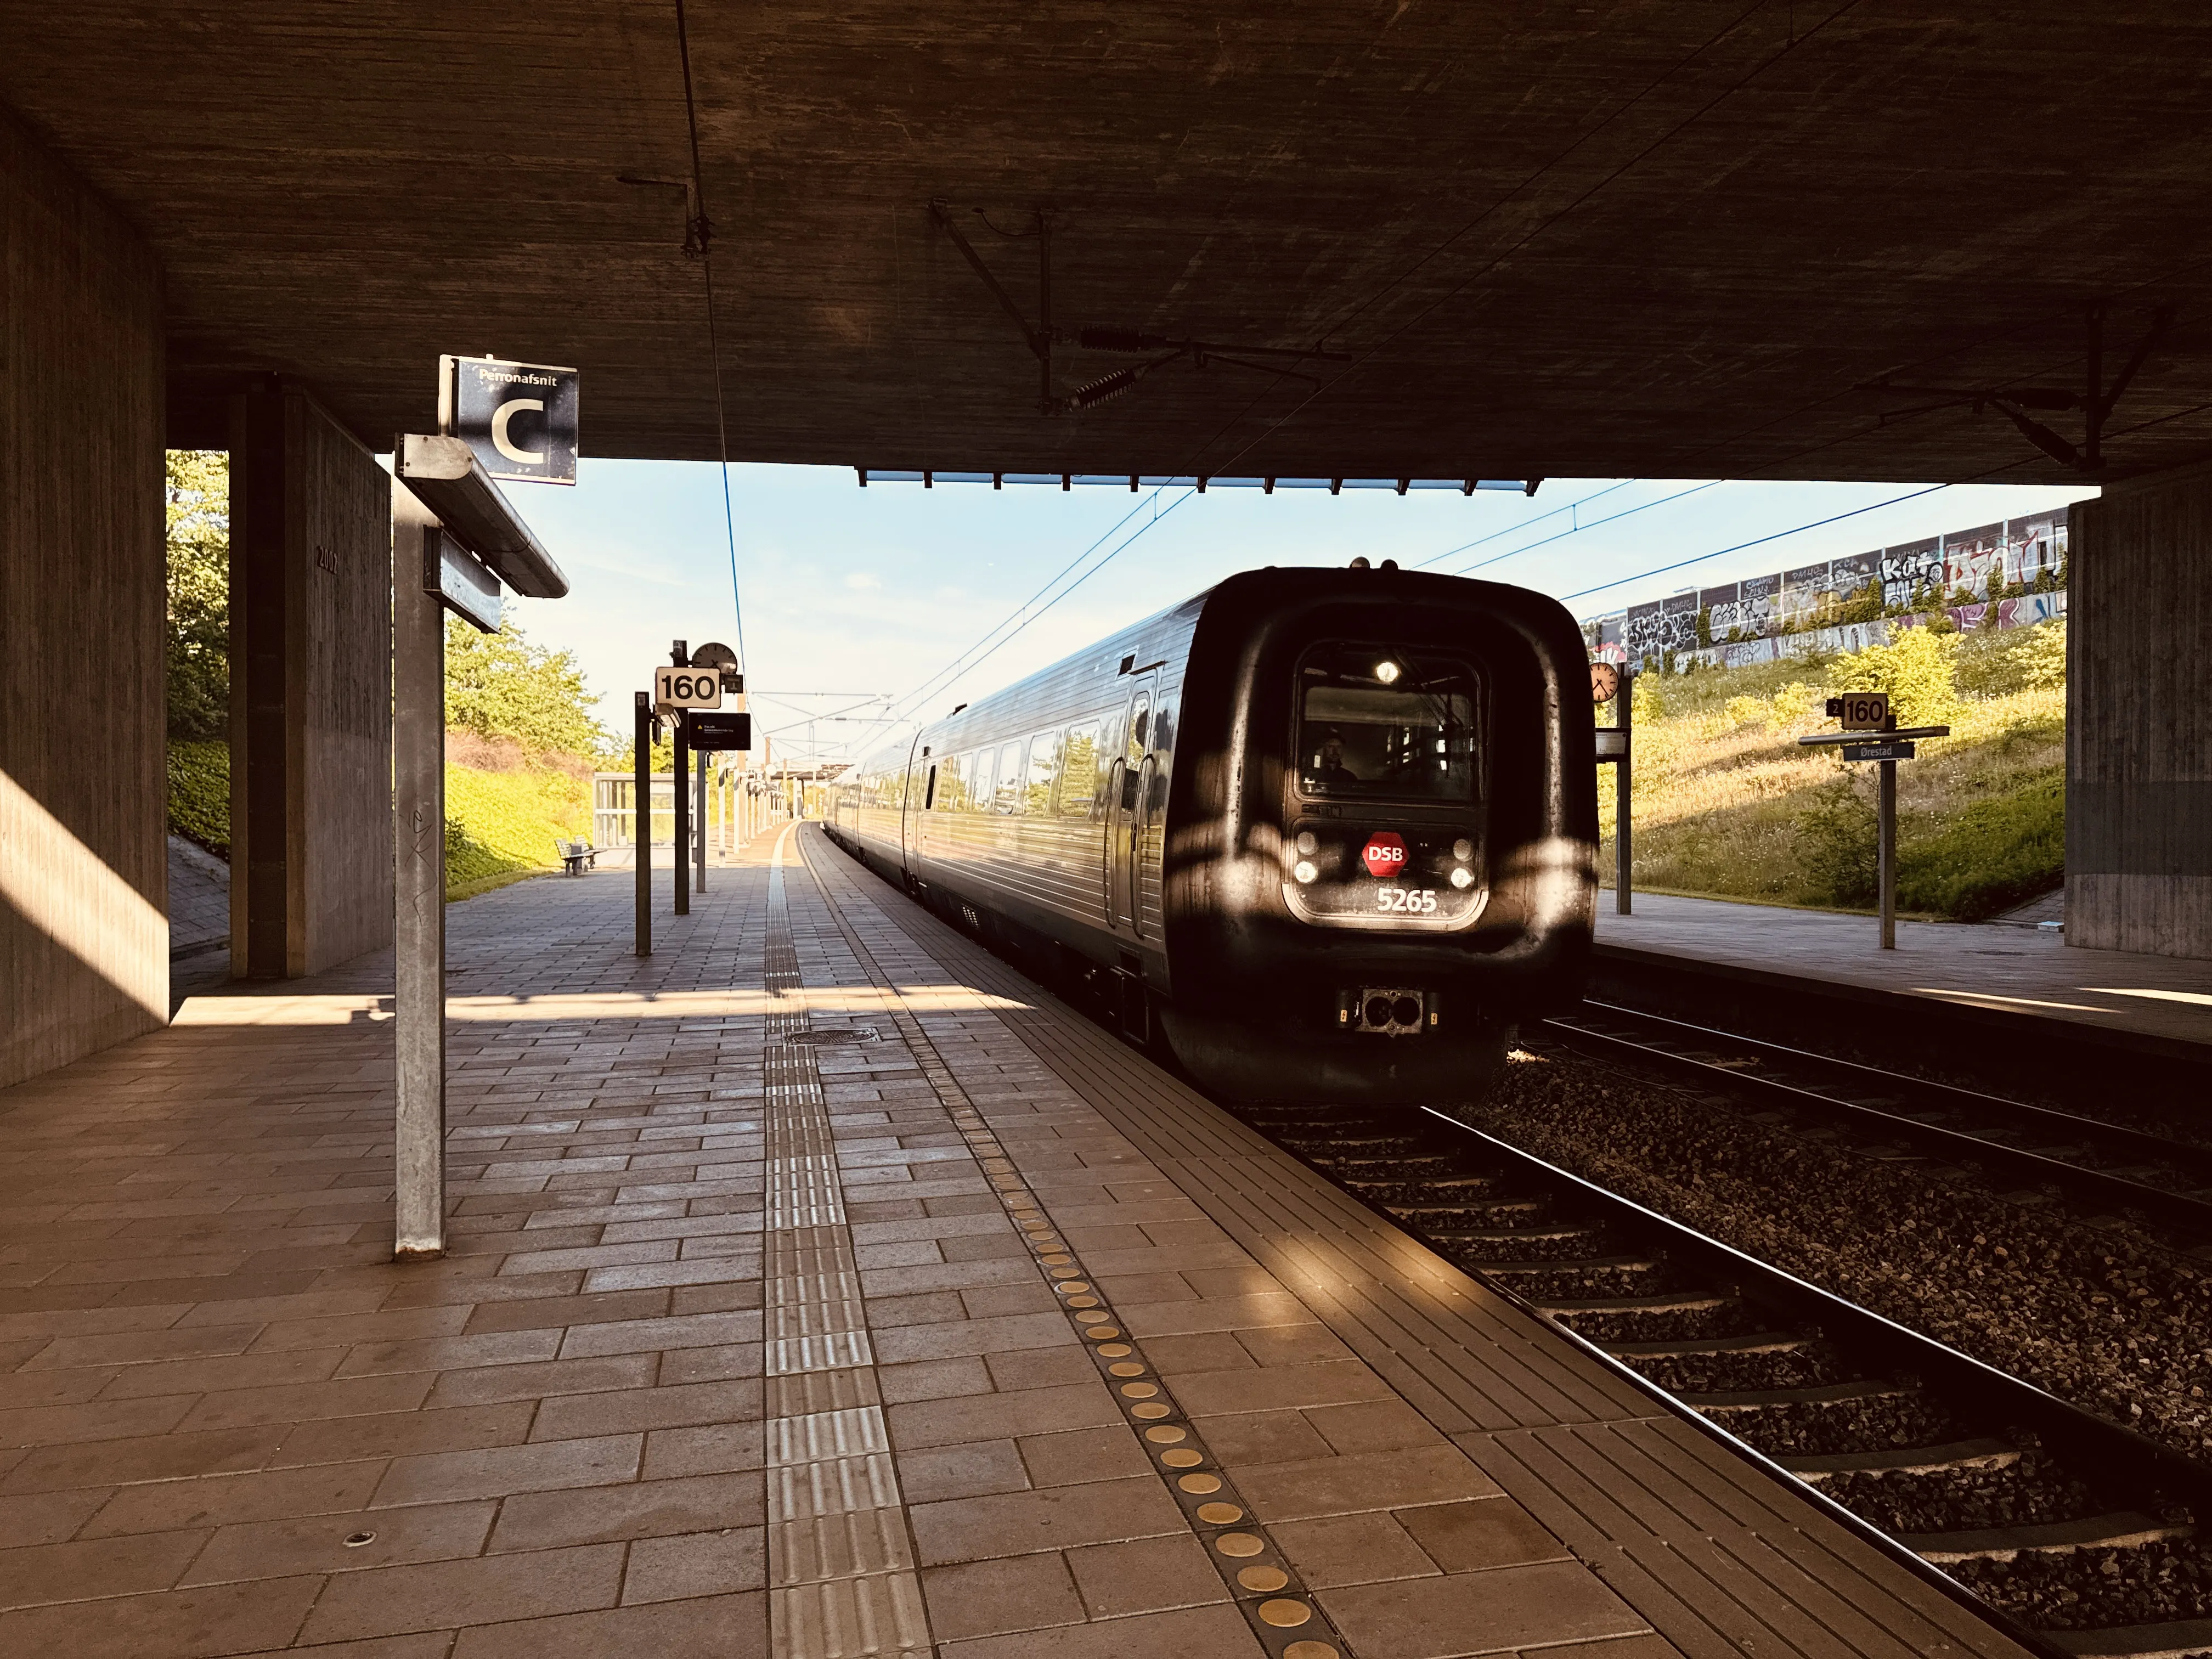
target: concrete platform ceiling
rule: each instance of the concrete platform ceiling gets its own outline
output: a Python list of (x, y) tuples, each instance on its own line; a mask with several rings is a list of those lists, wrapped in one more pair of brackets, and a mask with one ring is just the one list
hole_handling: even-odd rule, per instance
[[(1891, 416), (1932, 398), (1855, 389), (1879, 377), (1957, 390), (2084, 385), (2086, 304), (2106, 302), (2108, 381), (2162, 303), (2179, 313), (2110, 421), (2110, 477), (2179, 465), (2208, 445), (2212, 222), (2201, 210), (2212, 151), (2212, 14), (2188, 0), (2015, 7), (2002, 16), (1916, 0), (1533, 0), (1515, 6), (1383, 0), (1321, 7), (982, 1), (951, 9), (859, 3), (836, 8), (695, 5), (689, 20), (734, 455), (876, 467), (1235, 474), (2076, 478), (1992, 410)], [(0, 97), (140, 229), (166, 272), (173, 441), (220, 441), (214, 398), (246, 372), (293, 376), (356, 434), (384, 434), (428, 418), (436, 354), (474, 350), (583, 367), (590, 454), (709, 459), (717, 447), (700, 268), (682, 253), (690, 167), (675, 10), (665, 4), (185, 0), (162, 4), (10, 8)], [(1051, 208), (1054, 324), (1108, 324), (1238, 345), (1340, 348), (1357, 361), (1302, 365), (1326, 385), (1175, 363), (1095, 413), (1048, 418), (1030, 349), (927, 211), (944, 198), (1034, 323), (1036, 244), (995, 236)], [(1132, 360), (1060, 347), (1054, 379), (1061, 395)], [(2078, 444), (2078, 409), (2040, 415)]]

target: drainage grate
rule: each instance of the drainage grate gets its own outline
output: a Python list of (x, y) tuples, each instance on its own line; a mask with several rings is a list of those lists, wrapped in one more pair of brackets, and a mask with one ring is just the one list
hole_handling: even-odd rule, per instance
[(792, 1042), (825, 1044), (872, 1042), (881, 1040), (877, 1028), (863, 1026), (841, 1029), (812, 1029), (790, 1034), (785, 1040)]

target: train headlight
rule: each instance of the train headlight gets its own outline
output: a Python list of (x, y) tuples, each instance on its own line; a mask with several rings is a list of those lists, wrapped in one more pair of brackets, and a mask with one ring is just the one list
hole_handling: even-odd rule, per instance
[(1318, 850), (1318, 837), (1311, 831), (1298, 833), (1295, 842), (1296, 851), (1302, 856), (1310, 857)]
[(1463, 861), (1471, 860), (1474, 850), (1472, 842), (1465, 837), (1455, 841), (1452, 848), (1452, 854), (1455, 859)]
[(1301, 860), (1294, 866), (1292, 872), (1296, 880), (1302, 884), (1310, 884), (1316, 878), (1318, 872), (1316, 866), (1310, 860)]
[(1449, 879), (1455, 889), (1465, 890), (1472, 885), (1474, 878), (1471, 872), (1463, 866), (1453, 868)]
[(1376, 664), (1374, 671), (1376, 678), (1385, 686), (1394, 684), (1401, 678), (1401, 666), (1394, 661), (1386, 659)]

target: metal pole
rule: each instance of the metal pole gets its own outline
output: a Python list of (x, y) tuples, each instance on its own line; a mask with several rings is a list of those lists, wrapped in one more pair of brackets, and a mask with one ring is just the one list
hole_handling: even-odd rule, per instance
[(1880, 915), (1880, 949), (1895, 950), (1896, 843), (1896, 761), (1886, 759), (1878, 763), (1878, 878)]
[(697, 821), (696, 837), (696, 891), (706, 891), (708, 860), (708, 764), (702, 752), (698, 767), (695, 787), (696, 806)]
[(1624, 917), (1632, 914), (1632, 741), (1630, 734), (1632, 723), (1633, 682), (1625, 663), (1617, 696), (1617, 723), (1624, 749), (1616, 763), (1616, 914)]
[(681, 916), (690, 914), (690, 755), (684, 713), (679, 709), (672, 715), (673, 749), (673, 811), (672, 863), (674, 914)]
[(635, 897), (635, 954), (641, 957), (653, 954), (650, 896), (651, 756), (653, 724), (650, 693), (641, 691), (635, 694), (633, 808), (632, 816)]
[(445, 1251), (444, 812), (445, 717), (442, 607), (436, 595), (443, 529), (402, 483), (392, 488), (392, 566), (394, 598), (395, 1152), (395, 1260), (434, 1259)]

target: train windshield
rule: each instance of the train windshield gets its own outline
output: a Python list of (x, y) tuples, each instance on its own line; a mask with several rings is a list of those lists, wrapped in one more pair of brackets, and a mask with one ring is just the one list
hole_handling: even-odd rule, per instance
[(1470, 665), (1446, 655), (1342, 643), (1310, 652), (1301, 667), (1299, 770), (1301, 789), (1309, 795), (1469, 801), (1477, 794), (1479, 680)]

